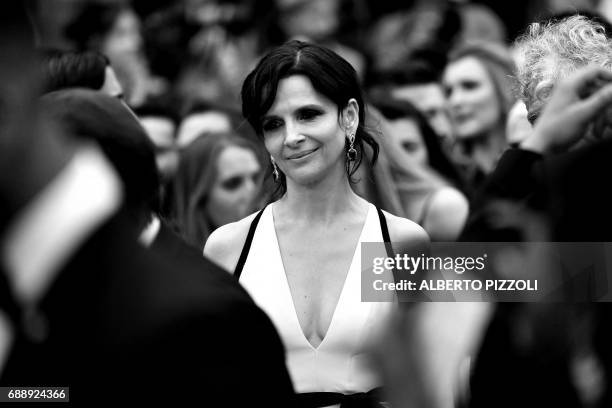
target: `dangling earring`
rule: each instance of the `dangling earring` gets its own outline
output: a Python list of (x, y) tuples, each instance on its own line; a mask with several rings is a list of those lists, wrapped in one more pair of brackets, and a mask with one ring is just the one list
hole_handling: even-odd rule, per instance
[(355, 161), (357, 157), (357, 151), (354, 147), (355, 133), (353, 132), (348, 135), (349, 141), (349, 147), (346, 154), (347, 156), (347, 160), (350, 162)]
[(275, 182), (278, 182), (280, 177), (277, 165), (272, 157), (270, 157), (273, 169), (272, 173)]

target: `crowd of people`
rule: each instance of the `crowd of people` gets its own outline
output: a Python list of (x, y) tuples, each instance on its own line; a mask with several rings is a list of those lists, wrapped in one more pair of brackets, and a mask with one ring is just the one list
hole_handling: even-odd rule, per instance
[[(158, 402), (181, 404), (194, 400), (203, 406), (364, 407), (460, 407), (517, 406), (608, 407), (612, 402), (611, 308), (603, 301), (609, 288), (591, 288), (592, 283), (570, 282), (554, 303), (454, 302), (364, 302), (362, 296), (363, 243), (384, 242), (382, 256), (426, 252), (437, 242), (610, 242), (612, 200), (604, 185), (612, 158), (612, 26), (593, 4), (581, 11), (532, 14), (523, 20), (519, 36), (484, 3), (415, 0), (403, 6), (361, 0), (184, 0), (180, 1), (76, 0), (61, 2), (67, 18), (48, 18), (49, 1), (8, 2), (0, 26), (0, 305), (0, 386), (67, 386), (74, 403)], [(517, 250), (515, 265), (534, 259)], [(575, 302), (582, 288), (594, 302)]]

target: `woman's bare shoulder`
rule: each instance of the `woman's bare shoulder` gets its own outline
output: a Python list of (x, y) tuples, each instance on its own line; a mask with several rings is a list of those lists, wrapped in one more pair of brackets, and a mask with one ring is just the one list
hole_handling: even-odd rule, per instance
[(396, 248), (401, 250), (416, 249), (425, 249), (429, 247), (430, 239), (425, 230), (418, 224), (406, 218), (396, 216), (384, 211), (383, 212), (387, 221), (390, 237), (392, 242)]
[(433, 239), (439, 241), (454, 241), (459, 235), (464, 225), (468, 215), (469, 207), (467, 198), (460, 192), (456, 189), (451, 187), (445, 187), (440, 189), (435, 193), (430, 201), (426, 219), (424, 221), (424, 225), (430, 233)]
[(233, 273), (239, 258), (247, 236), (251, 224), (257, 213), (254, 213), (238, 221), (221, 226), (211, 233), (205, 244), (203, 252), (204, 256), (208, 258), (231, 273)]

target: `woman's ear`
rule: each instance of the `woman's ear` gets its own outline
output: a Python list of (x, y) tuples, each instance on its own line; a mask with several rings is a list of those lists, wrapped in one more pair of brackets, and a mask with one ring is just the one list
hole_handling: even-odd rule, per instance
[(355, 98), (351, 98), (342, 112), (342, 128), (346, 131), (356, 132), (357, 128), (359, 124), (359, 106)]

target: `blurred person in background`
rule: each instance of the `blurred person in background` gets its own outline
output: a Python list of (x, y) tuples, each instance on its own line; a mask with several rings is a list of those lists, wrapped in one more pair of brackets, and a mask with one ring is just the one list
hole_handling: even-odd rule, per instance
[[(433, 241), (454, 241), (462, 230), (468, 213), (468, 202), (465, 196), (449, 181), (436, 171), (407, 157), (400, 142), (401, 137), (395, 137), (395, 132), (408, 130), (395, 128), (374, 106), (369, 106), (370, 120), (367, 127), (378, 130), (372, 133), (375, 139), (381, 146), (378, 164), (370, 170), (357, 173), (356, 177), (359, 181), (354, 187), (358, 194), (386, 209), (414, 221), (423, 227)], [(436, 156), (434, 147), (432, 159)]]
[(97, 51), (84, 51), (80, 52), (49, 49), (41, 50), (42, 63), (43, 93), (62, 89), (79, 87), (97, 90), (119, 99), (124, 100), (123, 88), (119, 82), (116, 74), (107, 57)]
[(578, 68), (592, 64), (612, 69), (612, 33), (606, 30), (607, 25), (602, 24), (596, 19), (580, 15), (573, 15), (559, 19), (553, 19), (531, 24), (525, 33), (517, 39), (515, 46), (519, 55), (517, 67), (517, 77), (520, 88), (520, 96), (526, 106), (529, 123), (534, 124), (543, 108), (546, 104), (556, 83), (567, 76)]
[(396, 99), (389, 95), (385, 97), (383, 93), (371, 101), (387, 120), (388, 125), (392, 132), (391, 137), (397, 138), (407, 154), (414, 161), (421, 165), (429, 167), (443, 177), (451, 185), (462, 191), (464, 183), (458, 170), (448, 157), (442, 146), (442, 142), (421, 110), (410, 102), (400, 99)]
[(445, 95), (441, 82), (441, 70), (437, 70), (432, 64), (414, 62), (400, 66), (395, 70), (388, 73), (387, 85), (391, 97), (398, 100), (404, 100), (414, 105), (427, 119), (431, 127), (437, 134), (446, 150), (450, 152), (454, 143), (454, 138)]
[[(612, 222), (609, 212), (611, 202), (609, 192), (601, 189), (601, 175), (610, 173), (611, 138), (586, 141), (576, 148), (577, 143), (590, 137), (590, 128), (606, 114), (612, 100), (612, 75), (608, 69), (597, 67), (582, 67), (557, 82), (530, 135), (519, 146), (504, 153), (495, 171), (486, 182), (476, 202), (462, 239), (477, 241), (507, 237), (512, 228), (521, 231), (524, 219), (519, 220), (519, 228), (511, 225), (512, 214), (525, 209), (545, 215), (548, 237), (531, 237), (523, 233), (515, 234), (513, 239), (521, 241), (609, 242)], [(552, 270), (557, 279), (562, 278), (565, 286), (557, 290), (564, 303), (498, 304), (476, 361), (471, 383), (471, 406), (540, 406), (585, 407), (610, 405), (612, 361), (609, 346), (612, 336), (609, 323), (612, 312), (608, 303), (589, 303), (603, 298), (608, 290), (589, 279), (567, 279), (564, 265)], [(517, 208), (500, 219), (494, 212), (494, 203), (504, 200)], [(498, 398), (500, 390), (505, 389), (509, 380), (521, 391), (502, 401)], [(591, 244), (592, 251), (577, 258), (581, 262), (596, 262), (599, 250), (597, 244)], [(505, 369), (499, 372), (500, 363)]]
[(279, 31), (276, 46), (288, 40), (295, 39), (316, 43), (331, 49), (348, 61), (356, 70), (360, 79), (364, 77), (366, 68), (366, 58), (358, 48), (360, 45), (358, 41), (361, 27), (357, 24), (356, 15), (359, 8), (359, 0), (275, 0), (277, 12), (275, 23)]
[(139, 236), (144, 229), (154, 221), (159, 231), (159, 220), (157, 216), (159, 209), (159, 176), (155, 163), (154, 146), (136, 117), (122, 102), (103, 93), (86, 89), (74, 88), (55, 91), (44, 95), (41, 99), (42, 107), (49, 117), (61, 125), (67, 135), (81, 141), (94, 141), (113, 165), (122, 179), (124, 190), (124, 202), (126, 209), (134, 223), (135, 237)]
[(256, 148), (250, 141), (233, 133), (207, 133), (201, 135), (181, 149), (179, 164), (173, 183), (174, 203), (172, 220), (180, 234), (191, 244), (202, 249), (210, 233), (222, 225), (239, 220), (253, 210), (254, 201), (262, 186), (262, 166)]
[[(517, 76), (533, 131), (517, 148), (507, 151), (474, 203), (474, 210), (461, 239), (478, 241), (500, 235), (490, 214), (491, 202), (502, 199), (546, 214), (550, 224), (552, 241), (609, 242), (612, 220), (609, 215), (610, 195), (601, 185), (601, 176), (610, 172), (611, 143), (608, 137), (612, 56), (612, 43), (603, 25), (587, 17), (576, 15), (570, 17), (533, 23), (516, 44), (520, 56)], [(522, 380), (521, 393), (503, 402), (509, 406), (523, 405), (588, 406), (609, 406), (611, 399), (610, 317), (611, 311), (606, 303), (591, 304), (587, 303), (548, 307), (541, 305), (513, 307), (498, 305), (476, 365), (472, 382), (473, 406), (489, 406), (499, 392), (510, 379), (516, 384), (517, 374)], [(489, 374), (500, 365), (500, 355), (506, 356), (504, 375), (493, 381)], [(518, 330), (529, 335), (532, 341), (524, 342), (509, 335)], [(592, 64), (600, 69), (584, 68)]]
[(393, 12), (382, 16), (371, 24), (368, 28), (364, 43), (367, 48), (371, 63), (370, 70), (376, 72), (382, 72), (393, 69), (408, 61), (416, 60), (418, 55), (423, 53), (436, 56), (434, 61), (441, 61), (441, 67), (438, 63), (436, 67), (443, 68), (444, 58), (440, 60), (438, 56), (445, 56), (455, 43), (461, 29), (461, 20), (456, 8), (450, 1), (440, 1), (417, 0), (406, 4), (402, 4)]
[(443, 83), (448, 102), (456, 140), (461, 155), (465, 157), (464, 169), (470, 188), (477, 188), (487, 174), (493, 170), (501, 153), (507, 148), (505, 132), (507, 114), (514, 103), (512, 76), (514, 72), (514, 64), (506, 48), (498, 44), (488, 43), (473, 43), (463, 45), (451, 52), (448, 63), (443, 74)]
[[(424, 303), (398, 313), (376, 350), (381, 368), (388, 382), (390, 402), (395, 406), (418, 407), (448, 407), (457, 403), (454, 389), (458, 364), (457, 355), (477, 351), (470, 372), (469, 398), (459, 404), (471, 407), (610, 407), (612, 358), (609, 347), (611, 335), (609, 325), (611, 310), (608, 303), (590, 303), (574, 296), (583, 290), (592, 291), (593, 281), (567, 278), (562, 283), (567, 286), (549, 294), (562, 301), (544, 301), (530, 303), (465, 303), (453, 305), (452, 314), (445, 303)], [(611, 172), (612, 139), (604, 139), (567, 153), (567, 148), (586, 136), (588, 127), (612, 104), (612, 73), (603, 67), (579, 68), (557, 83), (531, 134), (518, 148), (506, 152), (483, 190), (492, 200), (507, 199), (518, 206), (487, 224), (469, 224), (463, 239), (478, 241), (509, 236), (511, 230), (519, 233), (516, 237), (525, 241), (556, 240), (610, 240), (612, 218), (609, 214), (611, 195), (600, 188), (599, 175)], [(533, 247), (526, 245), (514, 254), (514, 266), (504, 272), (516, 274), (526, 267), (533, 266), (525, 256)], [(536, 219), (524, 215), (546, 210), (548, 216), (540, 232), (529, 231)], [(563, 276), (567, 271), (552, 268), (550, 272)], [(439, 323), (449, 318), (447, 325)]]
[[(94, 51), (86, 51), (80, 52), (45, 49), (41, 51), (42, 63), (43, 91), (47, 93), (63, 89), (76, 88), (86, 88), (98, 91), (120, 100), (125, 108), (130, 109), (124, 102), (123, 88), (117, 80), (109, 61), (104, 55)], [(155, 214), (166, 218), (169, 213), (166, 195), (168, 181), (173, 177), (173, 173), (176, 169), (178, 154), (175, 147), (174, 133), (172, 114), (166, 110), (161, 114), (162, 118), (158, 121), (154, 118), (140, 122), (147, 125), (152, 133), (149, 136), (156, 147), (156, 160), (161, 181), (155, 183), (161, 203), (154, 208)], [(92, 133), (105, 138), (105, 130), (110, 132), (108, 136), (120, 133), (108, 128), (108, 124), (113, 122), (112, 118), (107, 122), (102, 122), (99, 129)], [(89, 120), (95, 123), (96, 115), (90, 115)], [(86, 125), (86, 120), (80, 120), (81, 127)], [(154, 218), (155, 223), (159, 223), (158, 219)], [(155, 112), (159, 112), (158, 108)]]
[(459, 1), (453, 1), (454, 6), (461, 18), (461, 30), (456, 39), (457, 43), (463, 43), (473, 41), (485, 41), (505, 45), (508, 39), (504, 20), (487, 5), (479, 2)]
[(177, 133), (177, 145), (181, 148), (188, 146), (191, 142), (204, 133), (229, 133), (236, 129), (236, 125), (231, 113), (228, 109), (207, 102), (201, 101), (191, 105), (183, 115), (178, 126)]
[(163, 92), (165, 85), (156, 78), (151, 75), (148, 65), (143, 53), (143, 38), (141, 34), (140, 19), (127, 2), (114, 2), (89, 1), (81, 3), (70, 24), (65, 27), (65, 36), (72, 41), (77, 51), (92, 50), (100, 52), (108, 57), (126, 94), (126, 102), (131, 106), (137, 106), (145, 102), (148, 97)]
[(169, 220), (171, 212), (173, 196), (172, 189), (172, 181), (178, 168), (179, 154), (179, 148), (177, 142), (177, 130), (179, 122), (179, 116), (166, 102), (150, 100), (143, 105), (135, 109), (135, 113), (138, 117), (148, 136), (153, 143), (155, 148), (155, 156), (157, 168), (160, 176), (160, 202), (159, 215), (165, 220)]
[(429, 156), (424, 137), (419, 127), (419, 123), (413, 115), (413, 112), (407, 112), (408, 108), (402, 109), (399, 103), (392, 101), (385, 104), (381, 102), (375, 102), (374, 105), (388, 121), (388, 127), (393, 131), (388, 137), (394, 137), (402, 148), (402, 152), (405, 156), (404, 161), (409, 162), (411, 161), (422, 166), (429, 166)]
[[(206, 269), (175, 268), (139, 245), (132, 238), (130, 222), (121, 208), (123, 200), (120, 180), (99, 149), (92, 142), (67, 142), (69, 135), (50, 119), (38, 114), (46, 111), (45, 103), (35, 105), (39, 82), (38, 69), (24, 12), (14, 13), (23, 6), (11, 1), (0, 17), (0, 48), (4, 57), (0, 63), (3, 97), (0, 131), (0, 200), (3, 209), (0, 213), (0, 309), (11, 318), (0, 326), (2, 350), (0, 383), (4, 386), (34, 386), (58, 384), (70, 387), (70, 401), (82, 405), (94, 401), (110, 404), (118, 398), (131, 402), (186, 402), (194, 397), (180, 392), (183, 387), (205, 390), (204, 404), (242, 406), (246, 404), (292, 406), (292, 387), (284, 365), (282, 345), (270, 322), (227, 274), (208, 262)], [(259, 334), (245, 346), (239, 334), (243, 329)], [(128, 115), (121, 102), (97, 92)], [(271, 391), (263, 400), (255, 401), (263, 387)], [(101, 385), (114, 389), (112, 393), (100, 393)]]
[(151, 58), (153, 70), (173, 82), (175, 93), (188, 104), (202, 100), (238, 107), (240, 85), (242, 80), (255, 61), (258, 55), (270, 45), (270, 27), (275, 8), (273, 0), (182, 0), (174, 3), (149, 15), (144, 24), (147, 43), (147, 53)]
[(338, 31), (340, 25), (339, 16), (339, 8), (343, 2), (339, 0), (324, 1), (318, 0), (311, 1), (297, 0), (275, 0), (279, 11), (278, 23), (283, 31), (286, 37), (291, 38), (303, 37), (308, 39), (313, 42), (319, 42), (332, 39)]
[(172, 179), (176, 171), (178, 164), (178, 152), (176, 142), (176, 137), (179, 118), (177, 113), (171, 108), (162, 103), (155, 103), (150, 101), (145, 104), (138, 107), (133, 111), (146, 131), (148, 136), (155, 146), (156, 160), (157, 168), (160, 174), (162, 184), (166, 183)]

